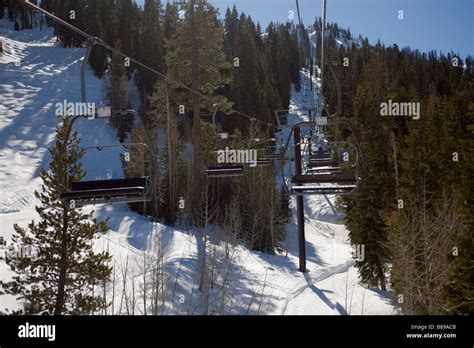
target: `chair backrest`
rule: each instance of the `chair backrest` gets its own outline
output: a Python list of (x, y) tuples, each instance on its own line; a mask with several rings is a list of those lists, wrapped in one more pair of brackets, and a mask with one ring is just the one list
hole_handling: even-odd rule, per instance
[(327, 152), (323, 152), (313, 153), (310, 155), (310, 160), (327, 159), (332, 159), (332, 157), (330, 153), (326, 151)]
[(224, 177), (243, 176), (244, 174), (244, 167), (241, 165), (235, 165), (233, 166), (225, 166), (213, 167), (209, 167), (206, 171), (208, 177)]
[(293, 182), (302, 183), (329, 183), (348, 182), (352, 182), (356, 180), (355, 176), (350, 173), (332, 173), (330, 174), (325, 174), (303, 175), (295, 175), (293, 178)]
[(271, 165), (271, 161), (270, 159), (266, 159), (262, 158), (257, 160), (257, 166), (264, 166)]
[(296, 194), (308, 195), (335, 194), (339, 195), (352, 194), (350, 195), (358, 194), (357, 187), (358, 186), (352, 185), (348, 186), (329, 187), (313, 186), (292, 186), (292, 192)]
[(138, 178), (131, 178), (119, 179), (101, 180), (91, 181), (73, 182), (71, 185), (71, 191), (86, 191), (104, 189), (128, 188), (135, 187), (146, 187), (147, 185), (148, 177), (142, 177)]
[(334, 160), (319, 160), (317, 161), (310, 161), (307, 166), (310, 168), (314, 168), (326, 166), (338, 166), (340, 163)]
[(243, 172), (244, 168), (244, 166), (242, 165), (225, 165), (227, 166), (209, 167), (207, 170), (207, 172)]

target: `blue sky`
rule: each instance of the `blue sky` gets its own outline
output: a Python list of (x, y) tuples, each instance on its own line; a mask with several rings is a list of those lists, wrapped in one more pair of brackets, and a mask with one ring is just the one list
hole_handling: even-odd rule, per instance
[[(327, 21), (335, 22), (344, 27), (349, 27), (354, 36), (360, 34), (368, 37), (370, 42), (376, 42), (379, 37), (386, 45), (396, 43), (400, 46), (406, 46), (426, 52), (432, 49), (440, 50), (444, 52), (459, 52), (463, 57), (469, 54), (474, 55), (474, 0), (327, 0)], [(296, 9), (295, 0), (210, 0), (223, 11), (226, 7), (235, 3), (238, 9), (250, 14), (254, 19), (265, 25), (270, 21), (286, 21), (288, 17), (288, 11)], [(302, 18), (306, 25), (312, 23), (316, 17), (321, 15), (322, 0), (299, 0)], [(399, 9), (404, 11), (404, 19), (400, 21), (397, 17)]]
[[(327, 15), (328, 21), (337, 23), (343, 27), (349, 27), (354, 36), (361, 35), (368, 38), (372, 44), (379, 39), (387, 45), (395, 43), (401, 46), (407, 46), (425, 52), (434, 49), (438, 51), (459, 53), (463, 57), (469, 54), (474, 55), (474, 0), (327, 0), (328, 4)], [(295, 0), (210, 0), (210, 2), (221, 9), (221, 15), (225, 14), (225, 9), (236, 4), (238, 10), (249, 14), (264, 27), (271, 21), (284, 22), (288, 20), (288, 13), (291, 9), (296, 13)], [(303, 20), (306, 25), (312, 23), (316, 17), (321, 15), (322, 0), (299, 0)], [(404, 19), (400, 21), (397, 17), (399, 9), (404, 11)]]

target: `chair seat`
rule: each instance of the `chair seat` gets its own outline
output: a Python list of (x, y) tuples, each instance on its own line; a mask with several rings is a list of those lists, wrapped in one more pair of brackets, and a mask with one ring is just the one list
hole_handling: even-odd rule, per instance
[(329, 166), (339, 166), (340, 163), (338, 161), (332, 160), (320, 160), (318, 161), (309, 161), (308, 165), (307, 163), (308, 168), (326, 167)]
[(142, 177), (140, 178), (133, 178), (117, 179), (73, 182), (71, 185), (71, 190), (60, 194), (60, 199), (93, 199), (97, 198), (128, 197), (132, 197), (143, 196), (147, 194), (149, 177)]
[(334, 186), (321, 186), (301, 185), (291, 186), (291, 191), (296, 194), (353, 194), (358, 187), (354, 185)]
[(133, 187), (129, 188), (103, 189), (90, 190), (76, 191), (71, 191), (60, 194), (60, 198), (65, 199), (73, 199), (96, 198), (110, 197), (131, 196), (138, 196), (145, 195), (146, 191), (144, 187)]
[(278, 154), (278, 153), (276, 154), (267, 154), (262, 157), (263, 160), (268, 159), (272, 159), (276, 160), (283, 159), (284, 155), (282, 154)]
[(232, 177), (243, 176), (244, 172), (244, 168), (241, 164), (237, 166), (228, 166), (210, 167), (206, 170), (206, 174), (211, 178), (226, 177)]
[(266, 158), (261, 158), (257, 160), (257, 166), (267, 166), (271, 165), (272, 161), (270, 159)]
[(330, 172), (332, 173), (341, 171), (339, 166), (320, 166), (322, 167), (308, 168), (307, 171), (308, 173), (313, 174), (322, 174), (322, 172)]
[(354, 175), (350, 173), (331, 173), (329, 174), (316, 174), (294, 175), (291, 182), (296, 183), (330, 183), (349, 182), (353, 182), (357, 180)]
[(329, 152), (325, 152), (323, 153), (312, 153), (309, 158), (311, 160), (322, 160), (320, 159), (327, 160), (331, 160), (332, 158), (330, 153)]

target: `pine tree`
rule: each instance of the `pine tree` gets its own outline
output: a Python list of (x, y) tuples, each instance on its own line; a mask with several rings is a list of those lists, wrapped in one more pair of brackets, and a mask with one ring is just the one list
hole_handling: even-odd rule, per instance
[(265, 42), (267, 49), (267, 59), (272, 78), (272, 82), (275, 86), (279, 94), (282, 105), (287, 108), (290, 102), (290, 91), (291, 81), (289, 69), (289, 58), (287, 55), (287, 49), (283, 42), (282, 34), (285, 29), (281, 28), (271, 22), (267, 28), (267, 37)]
[[(228, 71), (230, 65), (226, 60), (224, 49), (224, 31), (218, 20), (218, 11), (205, 0), (193, 0), (182, 5), (185, 12), (185, 18), (180, 22), (175, 36), (166, 43), (166, 60), (169, 71), (170, 77), (185, 84), (194, 90), (214, 99), (223, 111), (230, 106), (224, 97), (217, 95), (217, 91), (230, 81)], [(197, 200), (200, 195), (200, 178), (202, 170), (201, 147), (201, 108), (206, 109), (211, 113), (215, 107), (207, 100), (186, 92), (186, 95), (181, 94), (178, 100), (185, 101), (186, 110), (192, 110), (192, 143), (194, 147), (194, 195)]]
[[(100, 11), (99, 7), (100, 3), (92, 1), (88, 5), (86, 9), (85, 8), (86, 13), (84, 16), (84, 30), (95, 37), (103, 37), (103, 25)], [(75, 23), (79, 26), (80, 24)]]
[[(111, 106), (113, 110), (123, 110), (129, 108), (128, 84), (128, 80), (124, 63), (124, 59), (121, 55), (112, 54), (111, 62), (109, 71), (110, 73), (110, 84), (107, 95)], [(112, 117), (111, 121), (117, 129), (120, 140), (122, 142), (124, 141), (127, 132), (131, 130), (133, 119), (130, 117)], [(114, 46), (120, 51), (121, 46), (118, 40)]]
[[(141, 52), (143, 44), (141, 37), (142, 33), (142, 25), (144, 13), (142, 9), (134, 1), (132, 9), (130, 15), (129, 13), (131, 28), (130, 26), (130, 31), (131, 45), (130, 52), (125, 52), (129, 55), (133, 57), (140, 57)], [(162, 53), (160, 52), (161, 59), (164, 59)], [(163, 50), (163, 46), (156, 48)], [(131, 70), (135, 67), (132, 65)], [(162, 38), (159, 39), (162, 41)]]
[(121, 28), (126, 28), (126, 30), (120, 30), (117, 34), (117, 36), (120, 41), (122, 45), (123, 51), (127, 54), (131, 56), (137, 52), (133, 52), (133, 44), (132, 31), (131, 29), (137, 25), (136, 19), (133, 15), (135, 11), (135, 6), (138, 6), (131, 0), (117, 0), (115, 4), (117, 11), (117, 16), (120, 29)]
[[(163, 32), (161, 27), (160, 12), (161, 6), (160, 1), (154, 0), (145, 0), (141, 33), (140, 58), (141, 62), (160, 72), (164, 72), (164, 51)], [(140, 68), (140, 76), (139, 80), (142, 91), (146, 94), (151, 92), (152, 88), (158, 77), (156, 74), (152, 74), (147, 70)]]
[(460, 155), (461, 173), (459, 186), (457, 190), (463, 204), (463, 212), (465, 224), (465, 229), (460, 235), (455, 238), (454, 245), (457, 251), (457, 255), (453, 255), (455, 250), (452, 250), (451, 254), (454, 264), (446, 285), (445, 296), (448, 302), (448, 313), (453, 314), (474, 314), (474, 268), (471, 263), (474, 258), (474, 169), (474, 103), (470, 103), (469, 110), (467, 117), (467, 133), (460, 142)]
[(232, 98), (235, 104), (234, 107), (244, 113), (252, 116), (256, 116), (256, 108), (261, 100), (261, 92), (258, 79), (258, 56), (257, 49), (249, 28), (246, 15), (242, 14), (239, 20), (239, 24), (235, 33), (234, 41), (235, 45), (233, 48), (234, 54), (233, 59), (237, 58), (239, 62), (238, 66), (233, 68), (233, 82), (231, 86)]
[(118, 7), (114, 4), (114, 0), (104, 0), (99, 2), (99, 11), (101, 20), (103, 24), (102, 27), (103, 39), (108, 43), (115, 43), (118, 38), (118, 29), (119, 25), (118, 18)]
[(227, 8), (224, 21), (225, 29), (225, 43), (226, 51), (230, 59), (233, 59), (236, 55), (235, 49), (236, 45), (236, 35), (238, 28), (239, 22), (239, 18), (237, 10), (235, 4), (231, 12), (230, 8)]
[(300, 68), (301, 68), (300, 55), (299, 45), (298, 44), (296, 31), (288, 25), (284, 29), (282, 34), (283, 36), (283, 44), (286, 50), (285, 54), (287, 55), (288, 59), (288, 69), (291, 81), (294, 85), (296, 90), (299, 91), (301, 87)]
[(161, 158), (162, 162), (161, 167), (166, 168), (161, 182), (160, 199), (161, 197), (160, 217), (164, 218), (166, 223), (174, 224), (177, 214), (176, 214), (179, 204), (178, 192), (180, 188), (178, 183), (183, 182), (183, 174), (178, 168), (184, 164), (179, 152), (181, 147), (176, 108), (171, 105), (169, 95), (170, 91), (166, 83), (158, 81), (155, 85), (152, 93), (149, 98), (149, 115), (154, 121), (159, 128), (166, 131), (166, 144)]
[(170, 40), (176, 33), (177, 27), (177, 23), (179, 19), (178, 10), (176, 3), (173, 3), (167, 2), (165, 10), (165, 12), (163, 20), (163, 35), (165, 40)]
[(6, 1), (4, 0), (0, 0), (0, 18), (1, 20), (4, 16), (5, 13), (4, 9), (5, 11)]
[(380, 116), (379, 104), (386, 98), (387, 84), (387, 70), (380, 56), (374, 55), (370, 63), (364, 67), (363, 78), (357, 89), (357, 96), (354, 102), (359, 132), (363, 135), (361, 147), (364, 152), (364, 159), (367, 164), (361, 173), (360, 194), (353, 197), (346, 197), (346, 220), (351, 243), (355, 245), (365, 245), (365, 258), (356, 262), (362, 282), (370, 286), (380, 286), (381, 290), (386, 290), (386, 274), (389, 257), (389, 251), (387, 247), (387, 241), (388, 227), (384, 219), (386, 213), (396, 202), (396, 198), (390, 168), (394, 168), (389, 161), (389, 148), (382, 123), (386, 122)]
[[(110, 7), (110, 16), (112, 16), (110, 20), (104, 18), (104, 11), (108, 11), (109, 9), (103, 7), (110, 4), (106, 1), (102, 2), (93, 2), (86, 7), (78, 6), (81, 11), (79, 14), (83, 20), (83, 24), (77, 23), (75, 20), (72, 24), (84, 29), (87, 32), (96, 37), (105, 38), (107, 42), (113, 44), (114, 42), (107, 41), (108, 37), (108, 33), (116, 28), (116, 24), (113, 19), (114, 10)], [(99, 45), (94, 45), (89, 58), (89, 63), (94, 71), (95, 75), (99, 77), (103, 76), (107, 69), (107, 62), (109, 58), (109, 51)], [(59, 28), (60, 30), (64, 30), (63, 28)]]
[[(126, 178), (133, 178), (145, 176), (153, 177), (153, 164), (150, 160), (151, 156), (150, 151), (150, 146), (156, 147), (157, 138), (154, 138), (150, 144), (144, 130), (143, 126), (144, 126), (150, 134), (157, 134), (156, 128), (152, 128), (146, 123), (142, 126), (142, 123), (137, 121), (131, 129), (130, 136), (130, 142), (136, 144), (146, 144), (146, 147), (141, 145), (132, 146), (132, 147), (128, 149), (129, 157), (129, 161), (123, 160), (124, 174)], [(131, 209), (145, 215), (151, 215), (157, 218), (157, 213), (155, 208), (158, 204), (156, 191), (153, 197), (151, 205), (147, 202), (129, 203)], [(159, 190), (159, 186), (155, 188)]]
[(107, 221), (99, 222), (93, 217), (93, 213), (87, 214), (59, 199), (58, 181), (64, 185), (68, 182), (81, 180), (85, 174), (79, 161), (85, 152), (79, 148), (79, 138), (76, 132), (72, 133), (65, 152), (60, 151), (70, 121), (66, 121), (58, 127), (56, 144), (50, 150), (51, 157), (50, 172), (42, 169), (40, 173), (43, 183), (41, 190), (34, 193), (41, 204), (35, 208), (39, 216), (39, 222), (32, 221), (26, 229), (15, 224), (15, 239), (20, 246), (39, 251), (37, 258), (13, 258), (10, 263), (10, 267), (16, 274), (11, 282), (3, 284), (7, 293), (18, 296), (18, 299), (26, 302), (24, 314), (92, 314), (107, 306), (97, 287), (103, 284), (109, 277), (111, 269), (108, 265), (111, 256), (106, 252), (94, 252), (93, 241), (108, 231)]

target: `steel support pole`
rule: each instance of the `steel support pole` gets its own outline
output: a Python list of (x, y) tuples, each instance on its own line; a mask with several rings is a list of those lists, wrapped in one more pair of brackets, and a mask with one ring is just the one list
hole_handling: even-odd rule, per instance
[[(303, 196), (298, 194), (295, 198), (296, 200), (297, 216), (298, 234), (299, 256), (299, 270), (302, 272), (306, 272), (306, 251), (305, 246), (304, 205)], [(295, 159), (295, 172), (298, 176), (302, 174), (301, 146), (301, 135), (300, 128), (296, 127), (294, 130), (294, 137)]]

